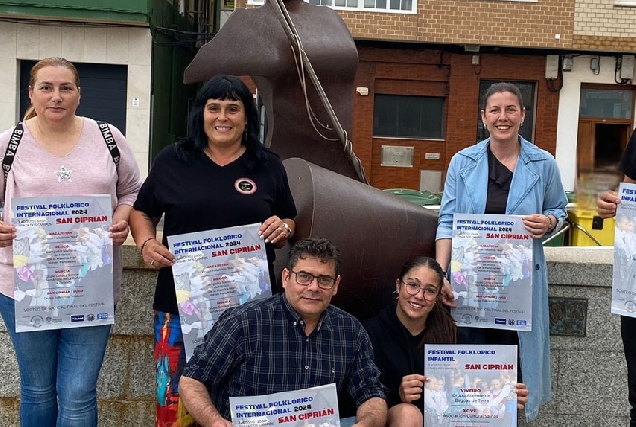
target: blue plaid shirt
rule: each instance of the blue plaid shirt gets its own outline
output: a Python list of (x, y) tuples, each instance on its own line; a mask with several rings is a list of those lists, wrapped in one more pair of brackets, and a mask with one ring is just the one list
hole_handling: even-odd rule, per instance
[(330, 305), (323, 314), (317, 328), (307, 337), (304, 331), (304, 322), (282, 294), (267, 299), (254, 301), (226, 311), (206, 336), (204, 342), (196, 348), (193, 355), (186, 365), (183, 374), (205, 384), (216, 407), (223, 417), (230, 420), (229, 396), (250, 396), (292, 391), (332, 383), (336, 384), (338, 392), (347, 390), (358, 407), (373, 396), (385, 399), (384, 387), (379, 380), (379, 371), (373, 361), (373, 351), (368, 335), (356, 318), (340, 309)]

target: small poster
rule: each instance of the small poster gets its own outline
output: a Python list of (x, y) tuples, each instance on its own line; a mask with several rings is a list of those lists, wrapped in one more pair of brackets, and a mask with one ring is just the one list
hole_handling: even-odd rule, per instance
[(527, 331), (532, 330), (532, 280), (533, 258), (533, 239), (525, 228), (521, 216), (509, 215), (485, 215), (455, 214), (453, 221), (452, 251), (450, 268), (451, 274), (451, 282), (457, 307), (452, 308), (451, 313), (459, 326)]
[(111, 195), (95, 195), (91, 196), (68, 196), (13, 198), (11, 222), (17, 229), (17, 236), (13, 242), (14, 284), (16, 332), (82, 327), (114, 323), (113, 278), (113, 245), (109, 230), (112, 223)]
[(425, 344), (425, 375), (427, 379), (424, 389), (424, 427), (517, 427), (517, 405), (515, 389), (517, 378), (517, 346), (509, 345), (447, 345)]
[(205, 335), (226, 309), (243, 304), (248, 301), (271, 296), (271, 286), (265, 244), (258, 234), (260, 223), (242, 226), (169, 236), (167, 238), (171, 252), (175, 255), (176, 261), (172, 268), (187, 360), (191, 357), (197, 345), (202, 343)]
[(620, 183), (618, 194), (621, 201), (617, 207), (615, 222), (614, 257), (612, 288), (611, 312), (624, 316), (636, 317), (636, 184)]
[(230, 408), (233, 427), (262, 427), (277, 426), (300, 427), (314, 426), (319, 427), (340, 427), (340, 421), (338, 409), (338, 401), (336, 385), (332, 383), (327, 385), (288, 392), (282, 392), (269, 395), (238, 397), (230, 397)]

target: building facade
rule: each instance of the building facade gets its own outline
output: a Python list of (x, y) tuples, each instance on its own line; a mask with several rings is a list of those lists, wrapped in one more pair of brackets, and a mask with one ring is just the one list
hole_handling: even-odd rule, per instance
[(364, 0), (309, 0), (310, 3), (332, 7), (341, 14), (358, 46), (360, 60), (355, 98), (353, 136), (355, 151), (362, 161), (371, 184), (380, 188), (409, 188), (441, 191), (444, 173), (453, 154), (487, 136), (480, 126), (479, 114), (486, 86), (498, 81), (510, 81), (520, 86), (529, 116), (521, 134), (556, 156), (566, 190), (573, 191), (581, 174), (614, 171), (634, 124), (633, 73), (636, 29), (633, 25), (636, 12), (636, 3), (632, 0)]
[(29, 105), (28, 94), (29, 69), (39, 59), (55, 56), (64, 57), (75, 64), (80, 75), (82, 96), (78, 114), (113, 123), (127, 136), (143, 176), (147, 174), (151, 160), (161, 148), (186, 134), (189, 100), (193, 98), (196, 88), (182, 85), (182, 73), (200, 45), (207, 40), (215, 22), (213, 2), (206, 0), (114, 0), (89, 6), (83, 0), (20, 2), (0, 0), (0, 63), (4, 70), (0, 89), (3, 95), (0, 101), (0, 128), (5, 129), (15, 124)]

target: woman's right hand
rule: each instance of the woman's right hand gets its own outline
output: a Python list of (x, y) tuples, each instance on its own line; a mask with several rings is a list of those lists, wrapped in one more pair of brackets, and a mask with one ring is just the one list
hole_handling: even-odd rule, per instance
[(157, 270), (164, 267), (168, 267), (173, 265), (176, 259), (174, 255), (163, 245), (158, 241), (153, 238), (147, 241), (143, 247), (143, 250), (141, 254), (144, 261), (149, 267)]
[(399, 395), (403, 403), (408, 403), (417, 400), (421, 397), (424, 383), (428, 379), (423, 375), (413, 374), (411, 375), (407, 375), (403, 377), (399, 389)]
[(17, 237), (17, 229), (13, 226), (3, 221), (0, 221), (0, 247), (5, 247), (12, 246), (13, 239)]

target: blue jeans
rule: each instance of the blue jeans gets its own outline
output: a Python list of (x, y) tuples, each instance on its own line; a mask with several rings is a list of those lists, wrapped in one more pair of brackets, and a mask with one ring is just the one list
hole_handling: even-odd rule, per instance
[(97, 427), (96, 386), (99, 372), (102, 364), (110, 331), (110, 325), (105, 325), (68, 329), (15, 333), (14, 300), (0, 293), (0, 310), (14, 347), (20, 372), (20, 417), (21, 427)]
[(354, 426), (352, 425), (356, 423), (356, 416), (351, 416), (353, 417), (341, 418), (340, 419), (340, 427), (349, 427)]

